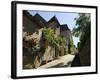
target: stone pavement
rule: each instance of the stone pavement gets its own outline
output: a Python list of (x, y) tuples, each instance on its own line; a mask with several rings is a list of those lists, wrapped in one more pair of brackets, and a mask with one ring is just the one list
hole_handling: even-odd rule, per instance
[(75, 56), (75, 55), (68, 54), (63, 56), (62, 56), (57, 59), (50, 62), (46, 64), (41, 66), (38, 68), (36, 69), (48, 68), (52, 68), (65, 67), (70, 67), (73, 60)]

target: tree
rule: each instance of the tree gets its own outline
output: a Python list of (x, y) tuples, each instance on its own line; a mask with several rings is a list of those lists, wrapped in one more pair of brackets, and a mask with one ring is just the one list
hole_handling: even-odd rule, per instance
[(88, 37), (89, 39), (90, 37), (90, 25), (91, 27), (90, 22), (91, 24), (90, 19), (90, 14), (83, 13), (79, 13), (79, 15), (76, 19), (75, 17), (76, 23), (76, 25), (77, 27), (73, 29), (73, 33), (75, 36), (80, 38), (80, 47), (81, 45), (80, 50), (82, 48)]

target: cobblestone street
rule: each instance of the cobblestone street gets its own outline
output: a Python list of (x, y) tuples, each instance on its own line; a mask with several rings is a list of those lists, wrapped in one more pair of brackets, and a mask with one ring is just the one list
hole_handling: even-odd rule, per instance
[(52, 68), (57, 67), (55, 68), (60, 67), (70, 67), (73, 60), (75, 56), (76, 55), (71, 55), (70, 54), (60, 57), (57, 59), (48, 63), (44, 65), (39, 67), (38, 69), (47, 68)]

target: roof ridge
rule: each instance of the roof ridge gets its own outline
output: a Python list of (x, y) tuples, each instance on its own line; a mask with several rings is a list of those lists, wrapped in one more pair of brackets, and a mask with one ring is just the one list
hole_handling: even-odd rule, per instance
[(61, 30), (62, 29), (65, 29), (70, 30), (67, 24), (64, 24), (60, 25)]
[(60, 24), (56, 16), (55, 15), (51, 18), (50, 19), (48, 22), (48, 23), (54, 20), (56, 20), (59, 25), (60, 25)]
[(48, 22), (49, 22), (53, 19), (54, 19), (58, 20), (55, 15), (54, 16), (50, 18)]
[(23, 10), (23, 14), (24, 14), (28, 16), (32, 17), (32, 16), (27, 10)]
[(40, 18), (46, 22), (48, 22), (38, 13), (37, 13), (32, 17), (36, 17), (37, 16), (38, 17), (39, 15)]

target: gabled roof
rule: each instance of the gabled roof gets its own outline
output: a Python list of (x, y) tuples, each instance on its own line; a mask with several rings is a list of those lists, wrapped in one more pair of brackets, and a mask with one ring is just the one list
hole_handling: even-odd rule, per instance
[(56, 16), (53, 16), (48, 22), (48, 24), (54, 21), (56, 21), (59, 26), (60, 24)]
[(44, 26), (42, 27), (47, 26), (47, 24), (46, 20), (37, 13), (33, 16), (34, 21), (41, 26)]
[(27, 10), (23, 10), (23, 15), (25, 15), (30, 19), (32, 20), (32, 16)]
[[(37, 24), (38, 26), (39, 28), (39, 26), (42, 27), (47, 27), (49, 23), (56, 21), (59, 26), (60, 26), (60, 28), (61, 32), (63, 30), (69, 30), (70, 32), (70, 29), (69, 29), (67, 24), (60, 25), (60, 24), (56, 16), (53, 16), (47, 23), (46, 20), (37, 13), (33, 16), (26, 10), (24, 10), (23, 13), (25, 15), (31, 20)], [(57, 27), (58, 27), (58, 26), (57, 25)]]
[(37, 13), (33, 16), (26, 10), (24, 10), (23, 13), (25, 15), (32, 21), (36, 23), (38, 25), (42, 27), (46, 26), (47, 24), (46, 20), (45, 20)]
[(70, 32), (70, 29), (69, 29), (67, 24), (62, 24), (64, 25), (60, 25), (60, 30), (69, 30)]

